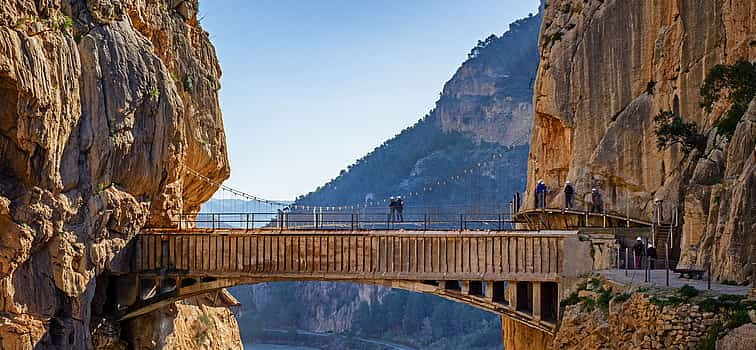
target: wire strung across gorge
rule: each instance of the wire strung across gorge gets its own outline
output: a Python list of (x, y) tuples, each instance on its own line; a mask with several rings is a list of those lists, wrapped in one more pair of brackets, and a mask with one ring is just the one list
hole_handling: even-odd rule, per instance
[[(259, 211), (261, 205), (269, 205), (267, 209), (272, 210), (287, 207), (292, 209), (315, 210), (337, 211), (364, 208), (383, 208), (389, 199), (382, 199), (370, 200), (360, 203), (325, 205), (297, 205), (287, 202), (265, 199), (222, 184), (214, 181), (188, 166), (184, 166), (187, 173), (211, 185), (218, 187), (221, 191), (221, 212), (225, 207), (225, 191), (238, 198), (257, 204), (257, 211)], [(437, 191), (445, 186), (460, 182), (464, 179), (481, 173), (486, 166), (492, 164), (498, 159), (504, 158), (506, 152), (512, 151), (511, 149), (504, 152), (499, 152), (493, 153), (489, 159), (480, 161), (472, 164), (455, 175), (437, 179), (426, 182), (422, 188), (415, 191), (404, 192), (397, 194), (405, 198), (416, 198), (432, 192)], [(243, 211), (250, 211), (248, 207)], [(230, 204), (235, 207), (236, 203)], [(239, 211), (234, 208), (234, 211)]]
[(246, 200), (267, 204), (275, 206), (287, 206), (290, 204), (284, 202), (266, 199), (246, 193), (244, 192), (216, 182), (209, 178), (201, 174), (195, 170), (185, 166), (185, 169), (188, 173), (209, 184), (215, 186), (224, 191), (226, 191), (234, 195), (242, 198)]

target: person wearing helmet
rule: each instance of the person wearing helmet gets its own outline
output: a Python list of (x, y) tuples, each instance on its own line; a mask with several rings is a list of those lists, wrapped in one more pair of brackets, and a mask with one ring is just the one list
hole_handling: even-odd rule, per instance
[(567, 179), (566, 184), (564, 189), (565, 201), (565, 210), (568, 210), (574, 207), (574, 202), (573, 204), (575, 191), (570, 181), (568, 180)]
[(537, 184), (536, 187), (536, 208), (545, 208), (545, 203), (547, 188), (545, 184), (543, 179), (539, 179)]
[(599, 190), (595, 188), (592, 188), (591, 193), (591, 206), (590, 211), (593, 212), (602, 213), (603, 211), (603, 200), (601, 194)]

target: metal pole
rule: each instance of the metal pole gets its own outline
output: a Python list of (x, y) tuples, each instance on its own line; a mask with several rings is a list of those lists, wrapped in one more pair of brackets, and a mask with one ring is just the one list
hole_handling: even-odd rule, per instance
[(665, 264), (666, 282), (666, 286), (669, 287), (669, 270), (670, 272), (669, 265), (669, 246), (666, 246), (665, 249)]
[(626, 247), (625, 252), (626, 253), (625, 258), (625, 276), (628, 276), (629, 258), (629, 248)]
[(249, 218), (250, 214), (248, 212), (246, 215), (245, 228), (245, 230), (249, 230)]
[(710, 290), (711, 290), (711, 263), (710, 261), (707, 265), (707, 289)]
[(621, 269), (620, 260), (620, 247), (621, 249), (619, 242), (617, 242), (616, 259), (616, 265), (615, 265), (618, 270)]
[(460, 214), (460, 231), (463, 230), (463, 226), (464, 214)]

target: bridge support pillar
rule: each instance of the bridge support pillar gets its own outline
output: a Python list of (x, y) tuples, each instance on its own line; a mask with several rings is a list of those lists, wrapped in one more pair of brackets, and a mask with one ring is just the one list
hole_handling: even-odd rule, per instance
[(516, 311), (518, 299), (517, 298), (517, 282), (509, 282), (507, 288), (506, 294), (507, 296), (506, 298), (509, 302), (508, 308), (512, 311)]
[(534, 320), (539, 321), (541, 320), (541, 282), (532, 282), (532, 307), (531, 309)]
[(496, 282), (490, 281), (486, 281), (485, 284), (486, 285), (485, 290), (485, 299), (493, 301), (494, 299), (494, 283)]
[(470, 293), (470, 281), (461, 281), (461, 292), (466, 295), (469, 295)]

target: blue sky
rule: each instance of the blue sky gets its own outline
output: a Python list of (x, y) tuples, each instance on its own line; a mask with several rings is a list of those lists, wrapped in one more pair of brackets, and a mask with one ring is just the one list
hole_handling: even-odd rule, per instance
[(335, 176), (348, 165), (423, 116), (432, 108), (445, 82), (451, 77), (475, 43), (493, 33), (501, 35), (514, 20), (537, 12), (538, 0), (351, 0), (200, 0), (200, 19), (216, 48), (222, 71), (220, 98), (232, 171), (226, 185), (269, 199), (289, 199), (312, 190)]

